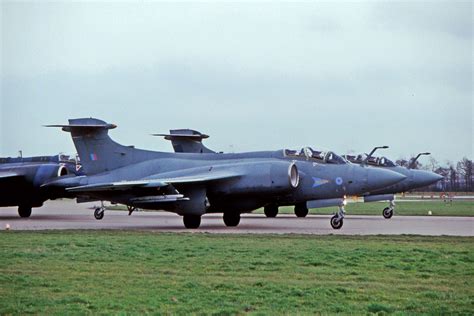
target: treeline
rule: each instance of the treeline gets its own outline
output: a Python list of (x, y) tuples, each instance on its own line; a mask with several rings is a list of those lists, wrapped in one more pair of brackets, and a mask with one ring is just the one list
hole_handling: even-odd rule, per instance
[[(426, 188), (424, 188), (414, 191), (426, 191), (427, 189), (431, 191), (460, 192), (473, 192), (473, 161), (465, 157), (457, 162), (447, 162), (443, 165), (438, 162), (434, 157), (430, 157), (429, 161), (424, 164), (418, 161), (415, 162), (415, 168), (434, 172), (444, 177), (444, 179)], [(407, 159), (400, 159), (395, 162), (402, 166), (408, 167), (411, 161)]]

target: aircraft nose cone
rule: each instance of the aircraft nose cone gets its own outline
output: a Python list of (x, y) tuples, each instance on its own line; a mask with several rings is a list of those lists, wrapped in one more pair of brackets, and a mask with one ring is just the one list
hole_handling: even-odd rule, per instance
[(435, 173), (427, 171), (419, 170), (413, 170), (414, 174), (413, 181), (415, 186), (418, 187), (422, 187), (427, 186), (436, 182), (442, 179), (443, 179), (443, 177)]
[(406, 176), (396, 172), (385, 169), (379, 168), (370, 168), (368, 171), (367, 181), (367, 185), (370, 190), (374, 190), (384, 188), (395, 184), (402, 181), (407, 178)]

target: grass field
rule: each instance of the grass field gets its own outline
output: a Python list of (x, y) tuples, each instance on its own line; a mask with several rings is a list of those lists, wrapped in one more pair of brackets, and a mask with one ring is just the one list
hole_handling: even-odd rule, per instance
[(65, 314), (106, 313), (214, 314), (219, 315), (242, 314), (331, 314), (335, 313), (352, 314), (388, 313), (393, 314), (472, 314), (474, 307), (474, 238), (446, 237), (384, 236), (363, 237), (337, 236), (238, 236), (195, 234), (158, 234), (150, 232), (96, 232), (67, 231), (63, 232), (0, 232), (0, 314)]

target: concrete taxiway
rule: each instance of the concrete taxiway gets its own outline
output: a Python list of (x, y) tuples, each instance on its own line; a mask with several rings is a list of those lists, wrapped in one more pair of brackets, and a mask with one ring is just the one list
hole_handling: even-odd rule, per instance
[(401, 216), (395, 216), (388, 221), (381, 216), (357, 216), (348, 214), (344, 221), (344, 226), (339, 230), (332, 229), (329, 223), (330, 216), (324, 215), (310, 215), (305, 218), (298, 218), (291, 214), (281, 215), (275, 218), (267, 218), (262, 214), (243, 214), (239, 227), (229, 228), (224, 225), (221, 214), (213, 214), (203, 215), (200, 229), (192, 230), (184, 228), (181, 217), (173, 213), (159, 212), (135, 212), (130, 217), (126, 211), (106, 211), (104, 218), (99, 221), (94, 218), (92, 208), (95, 203), (77, 204), (72, 201), (49, 201), (41, 208), (34, 209), (31, 218), (20, 218), (17, 213), (17, 208), (12, 207), (0, 209), (0, 229), (4, 230), (8, 223), (11, 230), (45, 230), (90, 229), (96, 230), (107, 229), (144, 230), (163, 232), (193, 232), (243, 234), (306, 234), (325, 235), (329, 234), (346, 235), (376, 235), (380, 234), (397, 235), (403, 234), (430, 235), (474, 236), (474, 218), (468, 217)]

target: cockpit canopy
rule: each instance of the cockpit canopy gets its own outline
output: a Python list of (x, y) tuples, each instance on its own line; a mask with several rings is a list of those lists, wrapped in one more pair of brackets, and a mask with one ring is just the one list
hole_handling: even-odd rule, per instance
[(294, 157), (303, 158), (329, 164), (347, 164), (348, 162), (347, 160), (331, 151), (326, 152), (322, 151), (313, 150), (312, 148), (308, 147), (303, 147), (299, 152), (295, 150), (291, 150), (285, 149), (284, 153), (286, 157)]
[(394, 167), (397, 165), (394, 162), (389, 159), (385, 157), (379, 157), (381, 158), (377, 158), (377, 165), (384, 167)]
[[(396, 165), (394, 162), (389, 159), (385, 157), (375, 157), (371, 156), (367, 161), (368, 165), (372, 165), (384, 167), (395, 167)], [(344, 157), (348, 160), (353, 163), (363, 163), (367, 157), (367, 155), (363, 154), (364, 155), (360, 154), (356, 156), (350, 155), (345, 155)]]

